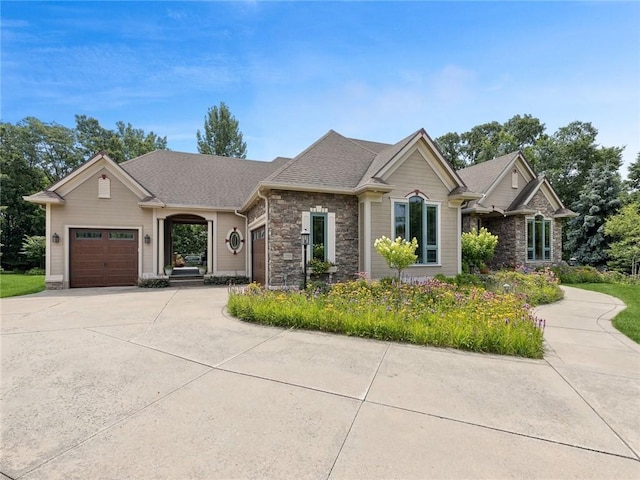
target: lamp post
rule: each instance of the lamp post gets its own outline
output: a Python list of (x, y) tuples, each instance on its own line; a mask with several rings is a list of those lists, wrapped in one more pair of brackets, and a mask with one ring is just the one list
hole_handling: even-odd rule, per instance
[(303, 290), (306, 290), (307, 282), (307, 248), (309, 244), (310, 234), (307, 229), (303, 229), (301, 233), (301, 241), (303, 248)]

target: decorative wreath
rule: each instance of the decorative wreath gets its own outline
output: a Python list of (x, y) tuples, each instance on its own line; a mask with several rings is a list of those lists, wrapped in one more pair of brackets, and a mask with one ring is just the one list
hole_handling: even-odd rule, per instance
[(242, 250), (245, 241), (241, 232), (236, 227), (232, 227), (234, 228), (228, 232), (226, 236), (225, 242), (229, 251), (236, 255)]

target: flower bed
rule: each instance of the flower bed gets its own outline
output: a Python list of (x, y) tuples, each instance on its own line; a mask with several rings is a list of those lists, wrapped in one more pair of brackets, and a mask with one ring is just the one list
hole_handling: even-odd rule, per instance
[(253, 283), (242, 292), (231, 292), (227, 309), (231, 314), (245, 320), (264, 324), (325, 331), (392, 341), (457, 348), (467, 350), (537, 358), (542, 358), (544, 321), (533, 317), (530, 306), (514, 293), (497, 294), (477, 287), (460, 287), (436, 280), (429, 280), (419, 285), (393, 285), (383, 282), (360, 281), (334, 284), (328, 293), (310, 290), (303, 292), (266, 291)]

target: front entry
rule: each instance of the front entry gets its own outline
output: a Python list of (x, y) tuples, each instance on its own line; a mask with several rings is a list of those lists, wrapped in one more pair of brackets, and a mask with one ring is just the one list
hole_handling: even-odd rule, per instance
[(70, 229), (70, 288), (88, 287), (121, 286), (133, 286), (137, 284), (138, 276), (138, 230), (108, 229)]
[(265, 227), (263, 226), (252, 231), (252, 247), (251, 251), (252, 257), (252, 281), (265, 285), (266, 281), (266, 274), (265, 261), (266, 257), (265, 244)]

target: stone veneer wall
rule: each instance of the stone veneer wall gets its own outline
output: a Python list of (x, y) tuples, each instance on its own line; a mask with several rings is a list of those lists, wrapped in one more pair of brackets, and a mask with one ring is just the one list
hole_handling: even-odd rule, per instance
[(552, 228), (552, 262), (528, 262), (529, 265), (543, 266), (551, 263), (556, 264), (562, 261), (562, 220), (553, 219), (553, 215), (554, 211), (542, 191), (538, 191), (534, 196), (529, 205), (538, 210), (547, 218), (551, 218)]
[(524, 233), (518, 229), (520, 217), (490, 217), (482, 219), (482, 226), (486, 228), (493, 234), (498, 236), (498, 244), (495, 250), (493, 260), (489, 263), (489, 267), (493, 269), (508, 268), (514, 268), (518, 263), (518, 256), (521, 251)]
[[(265, 213), (265, 201), (261, 198), (259, 198), (248, 208), (247, 213), (248, 223), (251, 223)], [(250, 232), (247, 232), (248, 236)]]
[[(269, 203), (268, 248), (268, 284), (272, 287), (290, 286), (297, 287), (302, 283), (303, 277), (302, 271), (303, 253), (300, 241), (300, 233), (302, 229), (302, 212), (309, 212), (312, 207), (320, 206), (336, 214), (335, 231), (337, 273), (333, 275), (333, 281), (340, 281), (354, 279), (359, 270), (358, 243), (358, 200), (356, 196), (345, 195), (273, 190), (267, 194)], [(291, 254), (291, 260), (285, 259), (285, 254)]]

